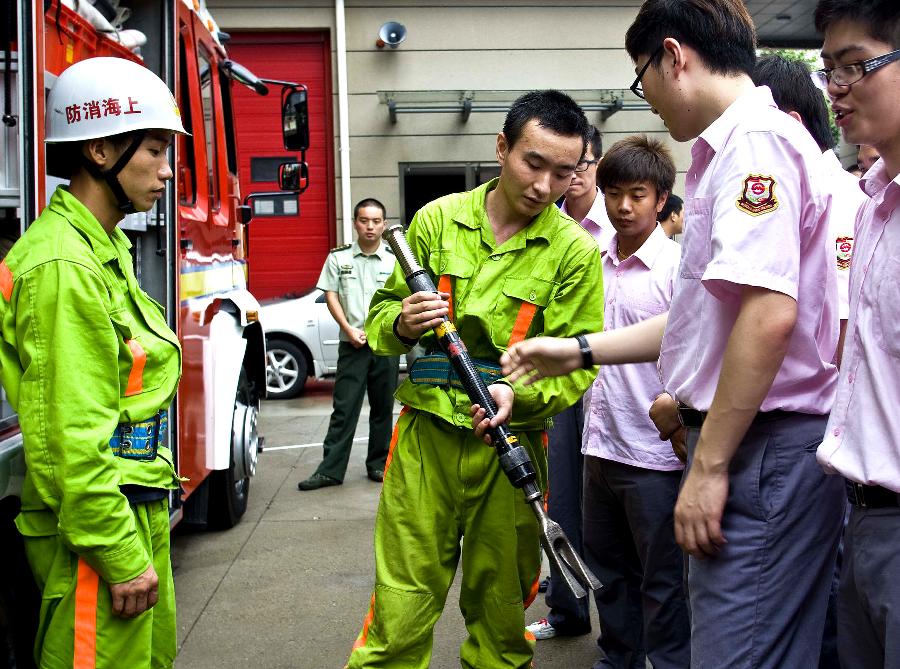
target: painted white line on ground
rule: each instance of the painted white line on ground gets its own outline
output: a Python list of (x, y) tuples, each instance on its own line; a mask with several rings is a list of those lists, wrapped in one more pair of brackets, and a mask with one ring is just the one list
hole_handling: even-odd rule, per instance
[[(315, 442), (317, 443), (302, 444), (281, 446), (269, 447), (268, 446), (264, 447), (263, 452), (297, 449), (317, 447), (321, 447), (325, 444), (322, 442)], [(368, 441), (368, 435), (363, 437), (357, 437), (353, 439), (354, 442), (361, 441)]]

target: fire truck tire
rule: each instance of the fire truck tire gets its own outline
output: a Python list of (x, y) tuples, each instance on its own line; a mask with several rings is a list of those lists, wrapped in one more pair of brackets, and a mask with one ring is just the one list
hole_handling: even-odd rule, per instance
[(290, 399), (301, 394), (306, 384), (308, 373), (307, 357), (302, 349), (292, 342), (282, 339), (271, 338), (266, 341), (266, 373), (267, 399)]
[[(212, 529), (229, 529), (237, 524), (247, 509), (252, 471), (248, 473), (246, 463), (236, 462), (234, 442), (232, 443), (230, 465), (227, 469), (213, 472), (209, 478), (208, 527)], [(258, 406), (252, 386), (245, 369), (242, 367), (236, 392), (232, 434), (232, 440), (239, 439), (246, 430), (243, 425), (245, 418), (238, 418), (246, 413), (239, 410)], [(255, 471), (255, 441), (252, 466)], [(255, 415), (252, 429), (255, 436)], [(242, 424), (236, 424), (239, 420)]]

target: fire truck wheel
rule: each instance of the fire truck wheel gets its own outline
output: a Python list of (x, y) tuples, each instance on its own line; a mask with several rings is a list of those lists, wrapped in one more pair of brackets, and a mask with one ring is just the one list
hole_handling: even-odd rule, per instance
[(266, 375), (267, 399), (289, 399), (297, 396), (302, 393), (307, 379), (308, 371), (307, 358), (303, 351), (295, 344), (289, 341), (273, 338), (266, 341)]
[(232, 443), (230, 465), (228, 469), (216, 471), (210, 475), (209, 486), (208, 526), (213, 529), (228, 529), (237, 524), (247, 509), (251, 476), (255, 473), (258, 441), (256, 426), (259, 403), (245, 370), (241, 369), (235, 400), (232, 429)]

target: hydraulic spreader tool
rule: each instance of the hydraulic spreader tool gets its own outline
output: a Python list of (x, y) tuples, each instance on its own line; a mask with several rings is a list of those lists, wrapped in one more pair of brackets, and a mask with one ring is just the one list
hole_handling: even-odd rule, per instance
[[(490, 430), (493, 445), (499, 458), (501, 466), (513, 486), (523, 490), (527, 502), (535, 512), (540, 526), (542, 546), (549, 560), (563, 578), (576, 598), (585, 598), (588, 589), (597, 591), (601, 584), (573, 548), (559, 524), (550, 519), (544, 509), (534, 467), (527, 450), (519, 442), (505, 423)], [(446, 355), (472, 403), (483, 407), (488, 418), (496, 417), (497, 407), (454, 325), (446, 316), (434, 330), (439, 346)], [(394, 253), (403, 271), (409, 289), (413, 292), (438, 292), (431, 277), (418, 263), (405, 237), (403, 225), (398, 224), (385, 229), (383, 237)]]

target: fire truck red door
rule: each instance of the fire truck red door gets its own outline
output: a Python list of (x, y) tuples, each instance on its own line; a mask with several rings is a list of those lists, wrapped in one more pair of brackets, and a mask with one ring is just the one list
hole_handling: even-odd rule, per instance
[[(307, 84), (309, 91), (310, 147), (306, 155), (310, 176), (310, 186), (299, 201), (291, 196), (261, 198), (253, 203), (254, 215), (249, 227), (249, 272), (250, 290), (259, 300), (314, 287), (328, 250), (335, 244), (334, 174), (330, 48), (326, 32), (234, 32), (227, 46), (230, 56), (260, 77)], [(269, 96), (260, 96), (241, 86), (234, 86), (234, 95), (240, 183), (242, 194), (277, 190), (277, 169), (279, 164), (296, 158), (296, 154), (284, 150), (281, 135), (280, 87), (270, 86)]]

